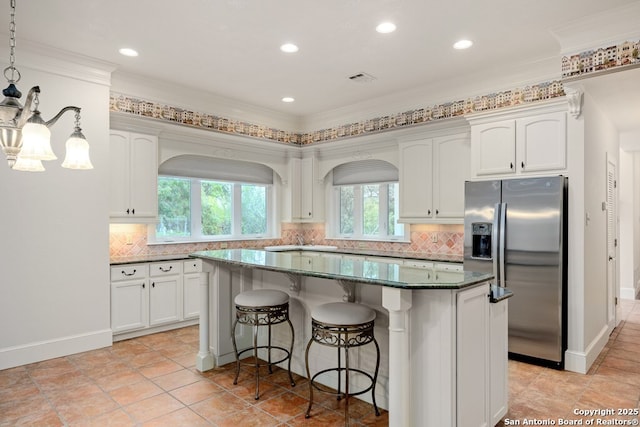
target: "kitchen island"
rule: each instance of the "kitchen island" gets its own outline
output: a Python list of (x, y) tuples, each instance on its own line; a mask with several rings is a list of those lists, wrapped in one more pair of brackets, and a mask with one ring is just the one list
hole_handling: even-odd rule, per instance
[[(359, 256), (322, 252), (269, 252), (262, 250), (232, 249), (195, 252), (191, 256), (204, 260), (201, 287), (200, 347), (196, 368), (202, 371), (234, 361), (230, 330), (234, 317), (234, 297), (240, 292), (251, 289), (266, 288), (286, 290), (290, 296), (290, 317), (296, 332), (292, 368), (297, 374), (305, 375), (303, 350), (310, 335), (310, 312), (315, 305), (340, 300), (358, 302), (372, 307), (377, 313), (375, 334), (380, 344), (382, 354), (376, 399), (381, 407), (389, 410), (389, 426), (466, 426), (495, 425), (507, 411), (507, 300), (504, 294), (493, 299), (491, 274), (457, 271), (444, 264), (425, 261), (423, 265), (401, 259)], [(363, 370), (371, 370), (373, 352), (365, 347), (358, 349), (354, 358)], [(329, 355), (320, 354), (311, 362), (313, 369), (327, 367)], [(248, 333), (239, 337), (240, 346), (249, 347)]]

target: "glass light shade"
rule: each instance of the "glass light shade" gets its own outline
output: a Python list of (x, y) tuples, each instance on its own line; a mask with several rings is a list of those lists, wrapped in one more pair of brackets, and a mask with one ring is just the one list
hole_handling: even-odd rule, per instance
[(89, 153), (89, 145), (83, 135), (79, 131), (75, 131), (66, 142), (66, 156), (61, 166), (65, 168), (74, 169), (93, 169), (93, 166), (90, 160)]
[[(22, 129), (22, 147), (20, 152), (20, 156), (26, 159), (41, 160), (53, 160), (58, 159), (52, 150), (50, 140), (51, 132), (44, 123), (40, 123), (36, 120), (32, 121), (32, 118), (36, 116), (35, 114), (27, 122)], [(41, 121), (38, 114), (38, 119)]]
[(14, 170), (26, 171), (31, 172), (41, 172), (45, 170), (42, 164), (41, 160), (29, 159), (25, 158), (20, 155), (19, 154), (15, 163), (12, 168)]

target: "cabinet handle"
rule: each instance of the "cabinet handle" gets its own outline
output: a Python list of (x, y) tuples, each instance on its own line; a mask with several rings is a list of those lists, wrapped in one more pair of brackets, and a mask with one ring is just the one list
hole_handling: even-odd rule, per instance
[(135, 214), (135, 210), (134, 207), (132, 210), (132, 214)]
[(435, 212), (436, 214), (437, 216), (439, 214), (439, 210), (437, 208)]
[(152, 282), (152, 287), (155, 288), (155, 282)]
[(312, 216), (312, 212), (309, 212), (308, 215), (310, 218)]
[[(160, 265), (159, 270), (163, 272), (168, 272), (172, 270), (172, 266), (168, 266), (170, 267), (167, 269), (166, 269), (161, 266)], [(195, 267), (195, 264), (194, 265)]]
[(143, 282), (142, 287), (144, 290), (146, 285), (144, 283)]
[(430, 208), (428, 211), (428, 215), (431, 215), (431, 211)]
[(128, 215), (130, 213), (130, 209), (127, 209), (126, 212)]
[(514, 167), (513, 162), (510, 162), (510, 168), (512, 171)]
[(132, 273), (127, 273), (123, 270), (122, 269), (122, 274), (125, 276), (132, 276), (136, 273), (136, 269), (134, 269)]
[(524, 162), (521, 162), (521, 168), (524, 169), (525, 167), (525, 166)]

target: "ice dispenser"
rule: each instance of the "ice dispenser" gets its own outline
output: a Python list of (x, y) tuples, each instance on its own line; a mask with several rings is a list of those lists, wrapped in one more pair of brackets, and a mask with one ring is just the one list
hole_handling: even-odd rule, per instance
[(492, 229), (493, 223), (472, 223), (472, 258), (488, 259), (492, 259)]

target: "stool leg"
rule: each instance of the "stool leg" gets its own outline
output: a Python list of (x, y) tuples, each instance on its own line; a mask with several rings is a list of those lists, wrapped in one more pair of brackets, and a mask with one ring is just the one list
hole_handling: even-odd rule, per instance
[(291, 342), (288, 360), (288, 373), (290, 381), (291, 387), (295, 386), (295, 383), (292, 376), (291, 369), (292, 353), (293, 355), (294, 339), (295, 335), (294, 334), (294, 329), (292, 323), (288, 317), (287, 320), (291, 330)]
[(349, 387), (349, 347), (348, 343), (345, 347), (345, 426), (349, 426), (349, 395), (350, 390)]
[(308, 408), (304, 417), (309, 419), (311, 410), (313, 403), (313, 380), (310, 373), (309, 362), (309, 350), (312, 343), (314, 339), (310, 339), (306, 347), (305, 356), (305, 362), (307, 378), (309, 379), (309, 403)]
[[(273, 373), (272, 369), (272, 365), (271, 360), (272, 362), (271, 353), (271, 336), (272, 338), (271, 329), (271, 323), (269, 323), (268, 328), (268, 345), (267, 349), (268, 355), (268, 368), (269, 374)], [(269, 322), (271, 321), (269, 318)]]
[(256, 314), (256, 321), (253, 327), (253, 347), (254, 351), (255, 373), (256, 385), (255, 396), (255, 400), (259, 400), (259, 373), (258, 350), (258, 317)]
[(338, 375), (337, 396), (336, 396), (338, 401), (340, 401), (342, 397), (341, 394), (341, 348), (339, 347), (337, 348), (337, 352), (338, 370), (337, 368)]
[(379, 370), (380, 358), (380, 349), (377, 341), (374, 336), (373, 341), (375, 345), (377, 354), (375, 371), (373, 379), (373, 383), (371, 393), (372, 391), (372, 400), (376, 416), (380, 416), (380, 412), (377, 406), (376, 402), (375, 393), (375, 389), (377, 382), (377, 378)]
[(237, 348), (235, 333), (238, 322), (238, 318), (236, 316), (236, 319), (233, 325), (232, 330), (232, 343), (233, 345), (236, 362), (236, 373), (235, 378), (233, 384), (237, 385), (240, 369), (240, 363), (239, 356)]

